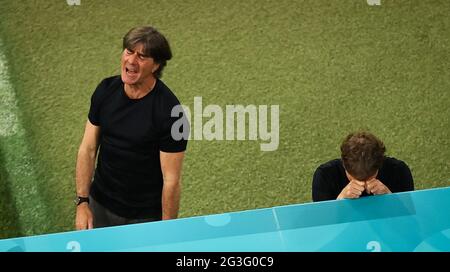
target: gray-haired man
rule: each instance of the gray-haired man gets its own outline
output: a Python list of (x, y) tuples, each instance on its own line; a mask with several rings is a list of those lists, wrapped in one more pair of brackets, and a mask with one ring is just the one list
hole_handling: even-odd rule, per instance
[[(171, 127), (178, 117), (171, 117), (171, 112), (174, 107), (180, 104), (177, 98), (165, 84), (159, 79), (167, 62), (173, 56), (167, 39), (153, 27), (138, 27), (130, 30), (123, 38), (123, 51), (121, 59), (121, 75), (104, 79), (97, 87), (91, 98), (91, 104), (83, 138), (78, 154), (76, 170), (77, 203), (76, 220), (76, 229), (85, 229), (176, 218), (178, 214), (180, 195), (180, 186), (182, 163), (187, 144), (186, 138), (175, 140), (171, 134)], [(98, 162), (95, 168), (96, 157)]]

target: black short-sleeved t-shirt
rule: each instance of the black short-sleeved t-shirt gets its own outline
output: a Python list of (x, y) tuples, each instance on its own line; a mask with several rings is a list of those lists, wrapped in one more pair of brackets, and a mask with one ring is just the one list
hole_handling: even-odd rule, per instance
[(187, 139), (174, 140), (171, 135), (172, 124), (182, 117), (170, 117), (173, 107), (180, 104), (177, 98), (161, 80), (157, 79), (155, 86), (147, 95), (139, 99), (130, 99), (126, 94), (120, 76), (114, 76), (103, 80), (98, 86), (92, 96), (90, 109), (88, 117), (92, 124), (100, 127), (99, 152), (95, 173), (90, 193), (93, 198), (119, 216), (130, 218), (160, 218), (162, 213), (162, 206), (161, 202), (163, 182), (160, 160), (160, 151), (167, 152), (180, 152), (185, 151), (187, 144)]
[[(335, 159), (319, 166), (314, 173), (312, 187), (312, 195), (313, 201), (335, 200), (349, 182), (346, 175), (341, 159)], [(397, 192), (410, 191), (414, 190), (413, 179), (409, 167), (402, 161), (389, 157), (385, 157), (382, 166), (378, 172), (377, 179), (387, 186), (391, 192), (395, 193)], [(367, 192), (363, 192), (362, 196), (367, 196)]]

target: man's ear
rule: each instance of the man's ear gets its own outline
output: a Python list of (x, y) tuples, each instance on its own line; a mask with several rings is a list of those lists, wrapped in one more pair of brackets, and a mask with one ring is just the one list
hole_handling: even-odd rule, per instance
[(153, 68), (152, 73), (154, 73), (159, 69), (160, 65), (159, 63), (156, 63), (155, 67)]

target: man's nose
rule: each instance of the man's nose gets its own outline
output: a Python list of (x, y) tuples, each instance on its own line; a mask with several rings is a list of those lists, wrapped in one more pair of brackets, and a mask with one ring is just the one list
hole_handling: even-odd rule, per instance
[(132, 53), (134, 54), (129, 55), (127, 61), (132, 64), (134, 64), (136, 62), (137, 58), (137, 54), (136, 53)]

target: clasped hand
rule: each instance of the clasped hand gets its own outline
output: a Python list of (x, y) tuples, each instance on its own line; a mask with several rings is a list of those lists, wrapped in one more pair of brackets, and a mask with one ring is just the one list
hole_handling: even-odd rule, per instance
[(379, 195), (391, 193), (388, 187), (383, 184), (380, 180), (374, 178), (367, 181), (361, 181), (354, 179), (350, 180), (349, 184), (342, 190), (337, 199), (352, 198), (359, 198), (364, 191), (365, 191), (369, 194)]

